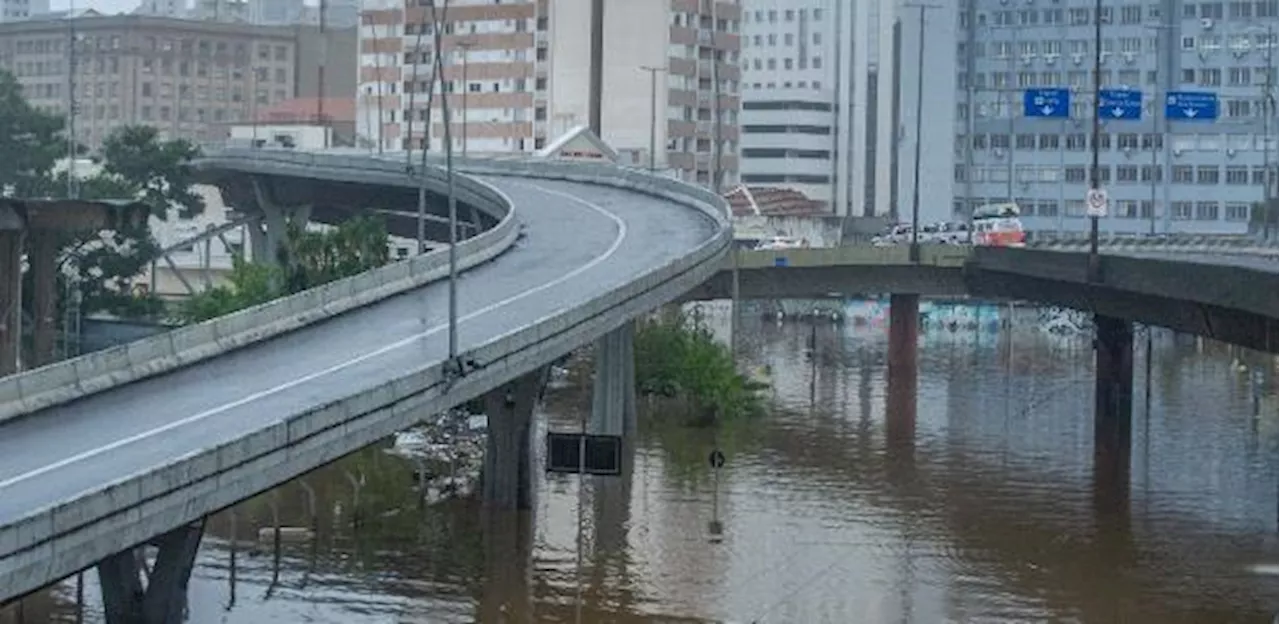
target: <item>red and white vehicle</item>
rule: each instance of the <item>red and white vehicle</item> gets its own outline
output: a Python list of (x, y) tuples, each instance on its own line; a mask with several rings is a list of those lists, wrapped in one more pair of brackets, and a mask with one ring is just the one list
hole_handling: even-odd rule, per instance
[(1020, 210), (1016, 203), (1004, 203), (980, 206), (974, 210), (971, 233), (972, 245), (980, 246), (1024, 247), (1026, 243), (1026, 234), (1020, 220)]

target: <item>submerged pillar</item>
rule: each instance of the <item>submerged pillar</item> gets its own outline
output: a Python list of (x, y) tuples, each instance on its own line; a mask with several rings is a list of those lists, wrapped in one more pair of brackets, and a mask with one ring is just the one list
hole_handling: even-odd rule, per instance
[(58, 233), (50, 230), (32, 230), (28, 236), (29, 249), (28, 258), (32, 275), (32, 314), (34, 319), (33, 330), (32, 369), (54, 361), (57, 329), (57, 271)]
[(540, 368), (496, 388), (484, 396), (484, 403), (489, 425), (483, 471), (483, 490), (485, 503), (501, 509), (529, 509), (533, 508), (532, 417), (534, 408), (539, 398), (545, 375)]
[(590, 434), (622, 436), (626, 441), (635, 433), (637, 416), (636, 405), (634, 343), (635, 324), (630, 321), (598, 339), (595, 348), (595, 376), (593, 388), (592, 407), (588, 430)]
[(893, 294), (890, 299), (890, 318), (888, 348), (888, 369), (887, 373), (888, 389), (886, 423), (887, 436), (891, 442), (914, 442), (918, 369), (917, 359), (919, 315), (919, 294)]
[(187, 600), (187, 588), (203, 532), (204, 519), (181, 527), (152, 540), (158, 551), (144, 590), (142, 579), (142, 561), (131, 548), (104, 559), (97, 566), (103, 598), (104, 611), (108, 624), (177, 624), (183, 621)]
[(19, 229), (0, 229), (0, 377), (17, 372), (21, 339), (22, 261), (23, 231)]
[[(1095, 475), (1103, 486), (1100, 490), (1113, 492), (1110, 497), (1128, 498), (1123, 494), (1128, 487), (1132, 437), (1133, 371), (1133, 330), (1130, 321), (1103, 316), (1095, 316), (1095, 358)], [(1112, 501), (1112, 507), (1120, 501)]]

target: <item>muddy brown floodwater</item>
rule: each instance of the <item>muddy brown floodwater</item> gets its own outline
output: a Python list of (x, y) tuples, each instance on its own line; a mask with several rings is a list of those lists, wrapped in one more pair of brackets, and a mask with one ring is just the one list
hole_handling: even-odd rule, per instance
[[(258, 528), (270, 526), (273, 496), (284, 525), (309, 526), (305, 489), (296, 481), (213, 518), (191, 585), (190, 622), (330, 622), (343, 624), (433, 622), (1004, 622), (1161, 623), (1270, 622), (1277, 609), (1277, 456), (1274, 358), (1157, 332), (1147, 360), (1144, 334), (1136, 338), (1134, 441), (1128, 484), (1097, 482), (1092, 467), (1092, 354), (1087, 336), (1050, 336), (1032, 319), (1009, 328), (931, 329), (921, 338), (917, 424), (912, 440), (886, 441), (885, 327), (745, 321), (743, 358), (772, 370), (774, 410), (757, 421), (731, 423), (718, 431), (692, 430), (645, 415), (631, 482), (597, 482), (585, 488), (580, 565), (578, 480), (558, 475), (541, 480), (538, 506), (532, 515), (485, 514), (475, 503), (456, 502), (417, 508), (411, 463), (370, 448), (307, 477), (317, 501), (316, 539), (285, 539), (277, 567), (268, 541), (258, 540)], [(25, 621), (72, 620), (73, 581), (26, 600)], [(545, 415), (553, 427), (574, 428), (583, 392), (557, 393)], [(87, 575), (87, 621), (100, 621), (92, 573)], [(728, 463), (714, 476), (705, 459), (713, 448), (723, 449)], [(344, 472), (361, 481), (358, 528), (354, 530), (352, 488)], [(229, 548), (233, 523), (238, 541), (233, 591)], [(723, 523), (723, 539), (713, 544), (710, 521)], [(805, 353), (816, 333), (816, 356)]]

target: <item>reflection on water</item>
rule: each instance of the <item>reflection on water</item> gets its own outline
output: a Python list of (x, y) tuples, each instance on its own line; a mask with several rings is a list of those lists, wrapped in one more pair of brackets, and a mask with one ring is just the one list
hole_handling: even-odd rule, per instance
[[(743, 353), (753, 366), (771, 366), (777, 409), (766, 419), (713, 430), (684, 430), (649, 418), (633, 459), (633, 481), (588, 481), (580, 569), (577, 478), (558, 476), (544, 480), (534, 514), (484, 514), (474, 503), (456, 502), (420, 508), (413, 490), (413, 465), (372, 448), (213, 519), (191, 587), (191, 622), (809, 622), (1267, 622), (1276, 610), (1276, 578), (1256, 568), (1277, 561), (1277, 465), (1274, 360), (1191, 339), (1154, 335), (1149, 373), (1143, 334), (1137, 340), (1132, 476), (1127, 509), (1098, 509), (1092, 462), (1092, 354), (1087, 338), (1050, 335), (1033, 326), (930, 329), (921, 340), (916, 435), (903, 443), (886, 443), (885, 327), (762, 323), (745, 319)], [(27, 622), (69, 617), (74, 581), (27, 601)], [(314, 528), (315, 539), (283, 540), (275, 584), (270, 531), (274, 510), (283, 525)], [(586, 396), (560, 393), (549, 407), (551, 426), (573, 427)], [(716, 484), (706, 459), (712, 448), (722, 448), (729, 459)], [(724, 525), (723, 542), (712, 544), (707, 530), (714, 513)], [(705, 322), (726, 326), (723, 316), (710, 309)], [(229, 586), (233, 550), (236, 559), (234, 601)], [(1269, 372), (1250, 380), (1249, 366)]]

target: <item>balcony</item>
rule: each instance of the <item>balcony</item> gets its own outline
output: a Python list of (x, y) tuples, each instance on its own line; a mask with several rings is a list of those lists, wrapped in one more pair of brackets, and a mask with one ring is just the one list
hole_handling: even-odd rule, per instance
[(710, 46), (714, 45), (715, 39), (713, 31), (706, 29), (699, 29), (697, 32), (697, 43), (702, 46)]

